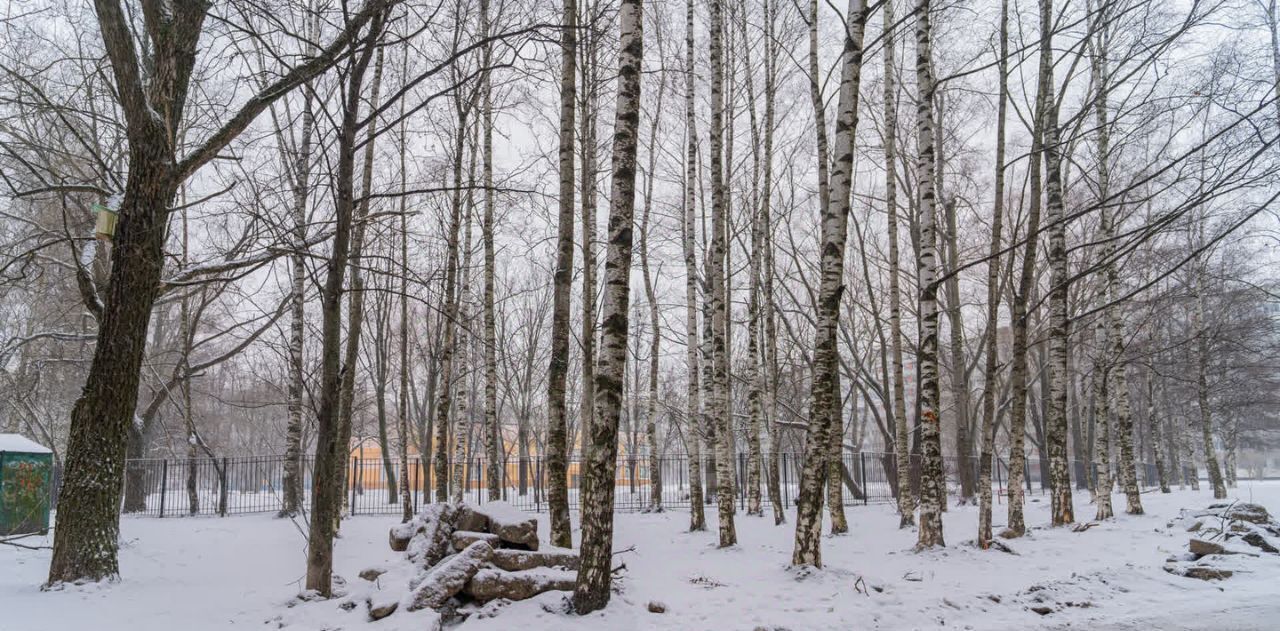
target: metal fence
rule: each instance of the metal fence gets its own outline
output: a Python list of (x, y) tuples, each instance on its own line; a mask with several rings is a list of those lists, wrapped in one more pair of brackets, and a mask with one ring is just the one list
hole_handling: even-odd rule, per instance
[[(286, 459), (282, 456), (181, 459), (134, 459), (127, 462), (123, 513), (165, 517), (192, 515), (225, 515), (278, 512), (283, 504), (283, 484)], [(365, 459), (354, 457), (347, 464), (344, 499), (351, 514), (399, 514), (400, 459)], [(843, 454), (840, 473), (844, 505), (894, 501), (900, 487), (894, 453), (856, 452)], [(500, 498), (521, 509), (534, 512), (546, 511), (547, 468), (544, 458), (504, 459), (497, 468)], [(649, 508), (652, 490), (648, 457), (631, 458), (620, 456), (615, 469), (615, 512), (634, 512)], [(677, 509), (690, 507), (688, 456), (678, 455), (659, 458), (662, 506)], [(944, 457), (947, 495), (957, 497), (966, 491), (973, 494), (978, 478), (978, 458), (951, 457)], [(410, 456), (407, 472), (414, 510), (434, 497), (438, 478), (432, 463)], [(489, 463), (476, 457), (463, 463), (463, 494), (469, 502), (484, 503), (488, 496)], [(798, 454), (778, 453), (779, 489), (784, 508), (791, 508), (798, 491), (802, 459)], [(1027, 458), (1023, 472), (1027, 493), (1047, 492), (1047, 470), (1037, 458)], [(748, 500), (747, 475), (749, 467), (747, 454), (739, 454), (733, 464), (735, 498), (744, 510)], [(571, 510), (578, 510), (581, 462), (577, 456), (568, 459), (568, 485)], [(1009, 478), (1008, 461), (996, 458), (991, 474), (997, 501), (1003, 496)], [(1098, 467), (1086, 462), (1072, 461), (1071, 471), (1076, 488), (1087, 488), (1087, 477), (1095, 475)], [(715, 498), (714, 459), (703, 459), (704, 499), (710, 504)], [(304, 509), (310, 501), (314, 464), (312, 457), (301, 458)], [(1140, 463), (1136, 466), (1140, 486), (1149, 487), (1158, 484), (1155, 465)], [(909, 488), (918, 490), (921, 457), (914, 455), (910, 462)], [(761, 502), (769, 503), (763, 471), (760, 477)], [(767, 454), (761, 458), (762, 467), (770, 461)], [(451, 473), (442, 480), (448, 488)]]

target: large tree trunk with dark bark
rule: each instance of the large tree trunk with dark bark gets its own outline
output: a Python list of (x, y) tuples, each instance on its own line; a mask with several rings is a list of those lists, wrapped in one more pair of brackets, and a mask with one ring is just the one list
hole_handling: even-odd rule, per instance
[(98, 339), (81, 396), (73, 406), (63, 482), (48, 583), (116, 578), (120, 504), (129, 431), (136, 409), (140, 373), (153, 306), (158, 296), (170, 208), (181, 184), (242, 133), (257, 115), (279, 98), (329, 67), (370, 18), (388, 2), (373, 0), (349, 18), (340, 34), (317, 54), (289, 71), (248, 101), (214, 133), (184, 157), (176, 156), (176, 130), (183, 127), (188, 89), (209, 4), (187, 1), (176, 2), (166, 11), (146, 15), (151, 36), (150, 58), (144, 68), (134, 47), (130, 18), (116, 0), (96, 0), (94, 4), (125, 127), (128, 149), (128, 171), (112, 253), (110, 277), (98, 321)]
[(355, 150), (365, 74), (382, 27), (382, 18), (379, 14), (364, 39), (363, 45), (351, 60), (344, 89), (342, 118), (338, 133), (338, 162), (335, 175), (335, 223), (332, 250), (326, 265), (326, 277), (321, 296), (322, 329), (321, 350), (321, 395), (317, 411), (317, 432), (314, 482), (312, 486), (311, 514), (305, 587), (326, 596), (332, 595), (333, 544), (342, 502), (348, 436), (343, 435), (341, 404), (343, 370), (340, 365), (342, 316), (341, 310), (345, 279), (352, 245), (355, 208)]

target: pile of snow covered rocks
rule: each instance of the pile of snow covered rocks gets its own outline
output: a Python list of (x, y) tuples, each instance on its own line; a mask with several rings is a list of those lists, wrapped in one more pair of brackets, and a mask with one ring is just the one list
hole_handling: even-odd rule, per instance
[[(325, 628), (439, 629), (462, 621), (473, 615), (484, 618), (498, 613), (506, 604), (555, 590), (573, 590), (580, 558), (575, 550), (560, 548), (542, 548), (535, 519), (503, 502), (491, 502), (481, 505), (446, 503), (429, 504), (410, 521), (390, 528), (389, 538), (391, 550), (405, 554), (392, 562), (360, 571), (357, 582), (334, 577), (334, 599), (322, 599), (316, 594), (305, 594), (288, 605), (291, 611), (274, 619), (278, 627)], [(332, 626), (335, 600), (339, 609), (353, 615), (365, 614), (360, 621)], [(380, 622), (394, 615), (395, 624)]]
[[(501, 599), (520, 601), (551, 590), (572, 590), (580, 558), (574, 550), (555, 548), (541, 550), (536, 520), (504, 502), (491, 502), (481, 505), (442, 503), (430, 504), (410, 521), (392, 528), (388, 537), (392, 550), (405, 553), (411, 569), (408, 582), (369, 595), (366, 604), (370, 620), (380, 620), (402, 609), (409, 611), (433, 610), (444, 615), (447, 620), (465, 616), (467, 607)], [(374, 569), (361, 577), (378, 579), (382, 576)]]
[(1191, 534), (1187, 553), (1168, 557), (1164, 570), (1176, 575), (1204, 580), (1223, 580), (1242, 570), (1248, 559), (1264, 555), (1280, 555), (1280, 522), (1271, 517), (1266, 508), (1258, 504), (1234, 502), (1218, 502), (1203, 510), (1182, 510), (1179, 516), (1169, 522), (1168, 527), (1182, 529)]

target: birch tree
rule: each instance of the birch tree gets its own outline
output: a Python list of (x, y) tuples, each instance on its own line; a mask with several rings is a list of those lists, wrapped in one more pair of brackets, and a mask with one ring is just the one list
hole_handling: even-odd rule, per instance
[(711, 367), (710, 399), (706, 402), (711, 420), (715, 424), (716, 492), (718, 519), (719, 547), (727, 547), (736, 544), (733, 460), (731, 425), (731, 403), (729, 398), (728, 352), (727, 339), (728, 325), (727, 282), (724, 263), (728, 244), (727, 226), (728, 194), (725, 178), (723, 60), (724, 8), (721, 0), (710, 0), (710, 35), (709, 39), (711, 74), (710, 164), (711, 180), (711, 236), (707, 258), (707, 305), (710, 321), (710, 357)]
[[(646, 446), (648, 453), (649, 500), (646, 512), (663, 512), (662, 497), (663, 482), (658, 433), (659, 403), (659, 371), (661, 340), (659, 310), (655, 288), (655, 271), (650, 269), (651, 248), (649, 238), (653, 228), (651, 223), (658, 144), (658, 132), (666, 89), (667, 74), (665, 66), (659, 71), (657, 99), (654, 111), (651, 115), (649, 134), (649, 153), (647, 166), (645, 170), (645, 199), (642, 214), (640, 233), (641, 270), (648, 309), (649, 322), (651, 335), (648, 368), (648, 389), (645, 399), (645, 424)], [(660, 59), (665, 59), (661, 27), (656, 32), (656, 42)]]
[(914, 527), (915, 498), (910, 491), (911, 464), (908, 441), (908, 422), (905, 403), (905, 386), (901, 316), (901, 302), (896, 163), (898, 159), (897, 142), (898, 111), (897, 107), (896, 16), (893, 0), (886, 0), (883, 9), (884, 31), (884, 108), (885, 114), (884, 149), (886, 170), (885, 185), (885, 198), (887, 217), (888, 263), (889, 267), (888, 294), (893, 388), (892, 414), (894, 425), (894, 450), (898, 493), (897, 504), (900, 519), (899, 528)]
[[(857, 110), (863, 51), (863, 39), (868, 10), (863, 0), (850, 0), (847, 7), (841, 59), (841, 77), (839, 85), (833, 169), (826, 203), (821, 210), (821, 234), (820, 283), (815, 309), (816, 330), (813, 357), (814, 370), (810, 396), (810, 419), (806, 430), (805, 455), (797, 498), (797, 522), (792, 565), (821, 567), (821, 527), (822, 491), (828, 469), (824, 454), (832, 437), (832, 430), (842, 413), (841, 398), (837, 388), (839, 364), (837, 334), (843, 279), (848, 216), (850, 211), (853, 161), (853, 142), (858, 120)], [(816, 1), (810, 4), (810, 38), (814, 41), (817, 15)], [(811, 72), (811, 83), (816, 87), (816, 73)], [(816, 63), (811, 55), (811, 71)], [(820, 160), (826, 160), (819, 150)]]
[(568, 500), (566, 385), (569, 362), (569, 336), (570, 296), (573, 272), (575, 125), (576, 101), (577, 11), (576, 0), (564, 0), (560, 30), (561, 70), (559, 86), (560, 107), (558, 220), (551, 334), (551, 355), (548, 373), (548, 395), (547, 460), (551, 543), (560, 547), (572, 547), (572, 540)]
[(643, 46), (643, 2), (639, 0), (621, 0), (619, 7), (620, 28), (617, 91), (613, 140), (608, 252), (605, 265), (602, 342), (599, 370), (595, 376), (596, 418), (586, 429), (583, 482), (581, 563), (572, 602), (576, 613), (583, 615), (601, 609), (608, 603), (611, 594), (614, 485), (614, 474), (617, 455), (617, 440), (627, 349), (633, 222)]
[(686, 2), (685, 77), (685, 164), (682, 203), (682, 247), (685, 266), (685, 276), (687, 380), (686, 440), (689, 462), (690, 500), (690, 531), (706, 530), (703, 493), (701, 408), (700, 393), (699, 331), (697, 301), (698, 274), (696, 257), (695, 230), (698, 137), (696, 132), (695, 101), (694, 4), (692, 0)]
[(1049, 357), (1047, 414), (1045, 419), (1051, 500), (1051, 520), (1054, 526), (1075, 522), (1066, 444), (1067, 438), (1067, 364), (1069, 325), (1067, 304), (1069, 285), (1067, 266), (1066, 225), (1062, 187), (1062, 153), (1053, 67), (1053, 0), (1040, 0), (1040, 61), (1041, 85), (1044, 91), (1042, 118), (1046, 200), (1045, 204), (1048, 235), (1048, 260), (1051, 272), (1048, 308), (1049, 312)]
[(1002, 236), (1004, 218), (1006, 157), (1005, 151), (1008, 92), (1008, 0), (1002, 0), (1000, 13), (999, 50), (997, 61), (998, 85), (993, 209), (991, 223), (991, 233), (987, 267), (987, 320), (984, 377), (981, 405), (982, 422), (980, 434), (979, 475), (979, 523), (977, 540), (979, 548), (988, 549), (992, 541), (992, 470), (996, 446), (996, 394), (999, 365), (999, 336), (997, 322), (999, 316)]
[(920, 380), (920, 420), (923, 457), (920, 496), (917, 550), (944, 545), (941, 516), (945, 481), (941, 454), (941, 407), (938, 371), (938, 267), (936, 195), (936, 145), (934, 139), (934, 103), (936, 87), (933, 75), (932, 56), (931, 0), (921, 0), (916, 7), (916, 67), (917, 87), (916, 124), (919, 155), (916, 165), (920, 220), (920, 246), (918, 251), (920, 339), (918, 357)]

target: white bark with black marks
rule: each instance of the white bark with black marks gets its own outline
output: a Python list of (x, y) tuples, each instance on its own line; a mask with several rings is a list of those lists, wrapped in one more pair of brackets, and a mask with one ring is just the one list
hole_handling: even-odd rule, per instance
[[(810, 403), (810, 418), (806, 432), (805, 453), (797, 498), (797, 520), (792, 565), (821, 567), (821, 533), (823, 490), (828, 470), (826, 454), (834, 434), (833, 428), (842, 411), (838, 382), (839, 360), (837, 344), (838, 319), (844, 286), (843, 279), (848, 220), (851, 204), (854, 135), (858, 121), (857, 107), (862, 63), (864, 33), (868, 10), (863, 0), (849, 0), (842, 54), (834, 144), (834, 158), (827, 204), (823, 206), (821, 217), (821, 242), (819, 290), (815, 306), (816, 324)], [(815, 37), (817, 4), (810, 3), (811, 49)], [(815, 112), (820, 113), (820, 98), (815, 96)], [(816, 83), (817, 77), (811, 75), (811, 82)], [(817, 64), (811, 55), (811, 66)]]
[(581, 564), (573, 597), (574, 610), (581, 615), (601, 609), (608, 603), (611, 594), (614, 487), (618, 435), (627, 352), (633, 227), (643, 44), (643, 0), (621, 0), (619, 7), (620, 35), (618, 76), (613, 145), (610, 208), (602, 317), (602, 345), (595, 380), (596, 418), (584, 431)]

